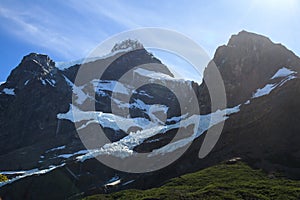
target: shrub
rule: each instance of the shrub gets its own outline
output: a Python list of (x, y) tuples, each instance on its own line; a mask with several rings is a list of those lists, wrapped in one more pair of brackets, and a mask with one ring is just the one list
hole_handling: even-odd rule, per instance
[(8, 178), (4, 175), (0, 174), (0, 182), (3, 182), (8, 180)]

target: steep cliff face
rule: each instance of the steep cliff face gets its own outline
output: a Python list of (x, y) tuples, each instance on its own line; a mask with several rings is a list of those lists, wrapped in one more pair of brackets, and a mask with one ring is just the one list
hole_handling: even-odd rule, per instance
[[(231, 37), (227, 45), (225, 45), (218, 47), (214, 56), (213, 60), (220, 72), (224, 82), (227, 98), (228, 107), (232, 107), (248, 100), (254, 93), (257, 89), (262, 88), (279, 69), (286, 67), (295, 71), (299, 71), (300, 65), (299, 67), (300, 60), (295, 54), (282, 45), (273, 43), (270, 39), (264, 36), (244, 31), (241, 32)], [(204, 82), (200, 88), (200, 100), (205, 106), (209, 101), (208, 96), (209, 96)], [(204, 72), (204, 76), (210, 77), (207, 68)], [(206, 67), (209, 68), (212, 63)]]
[(0, 96), (0, 104), (1, 112), (0, 116), (1, 138), (1, 154), (32, 144), (39, 141), (46, 140), (52, 137), (55, 137), (58, 124), (56, 114), (60, 112), (64, 112), (68, 110), (69, 104), (71, 97), (71, 89), (64, 80), (62, 72), (55, 67), (54, 63), (48, 56), (33, 53), (24, 57), (21, 63), (13, 70), (5, 83), (0, 86), (1, 93)]

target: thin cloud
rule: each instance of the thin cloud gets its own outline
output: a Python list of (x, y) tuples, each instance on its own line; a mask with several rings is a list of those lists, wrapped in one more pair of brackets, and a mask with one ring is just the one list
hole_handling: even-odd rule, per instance
[[(94, 45), (94, 41), (83, 37), (79, 34), (72, 34), (71, 30), (68, 32), (63, 32), (63, 30), (58, 27), (62, 24), (57, 18), (53, 18), (52, 17), (53, 21), (47, 21), (47, 15), (52, 15), (45, 10), (42, 14), (40, 8), (32, 8), (34, 9), (31, 13), (24, 11), (23, 13), (20, 8), (14, 9), (6, 8), (2, 6), (0, 9), (0, 16), (9, 22), (6, 24), (14, 24), (12, 25), (3, 27), (9, 32), (13, 34), (22, 40), (35, 45), (40, 46), (51, 51), (61, 55), (67, 59), (73, 59), (79, 56), (82, 56), (88, 52)], [(76, 29), (72, 31), (76, 33)]]
[[(66, 60), (77, 59), (83, 57), (100, 43), (109, 37), (120, 32), (135, 28), (144, 27), (159, 27), (171, 29), (178, 31), (188, 36), (202, 46), (211, 58), (215, 50), (219, 46), (226, 43), (231, 34), (238, 32), (243, 29), (267, 35), (285, 44), (290, 47), (295, 51), (299, 53), (299, 48), (296, 44), (297, 38), (299, 31), (296, 20), (299, 12), (293, 12), (293, 19), (280, 24), (262, 20), (265, 16), (264, 11), (265, 7), (260, 7), (260, 12), (254, 12), (254, 7), (257, 11), (256, 5), (250, 2), (238, 2), (231, 0), (227, 1), (221, 0), (214, 2), (197, 1), (186, 3), (179, 1), (170, 2), (166, 1), (151, 1), (146, 3), (141, 1), (89, 1), (85, 0), (81, 1), (70, 0), (68, 1), (55, 1), (38, 3), (29, 1), (24, 2), (4, 1), (0, 2), (0, 20), (5, 19), (4, 23), (1, 23), (0, 27), (27, 42), (33, 45), (40, 46), (52, 52), (56, 52), (62, 58)], [(284, 30), (286, 34), (281, 34)]]

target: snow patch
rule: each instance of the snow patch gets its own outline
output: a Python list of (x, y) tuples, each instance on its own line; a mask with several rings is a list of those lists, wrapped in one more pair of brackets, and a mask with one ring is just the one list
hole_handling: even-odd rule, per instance
[(52, 79), (48, 80), (49, 79), (44, 80), (53, 87), (55, 87), (56, 81)]
[(75, 122), (79, 122), (84, 120), (88, 120), (97, 119), (97, 114), (98, 116), (99, 112), (85, 112), (80, 110), (75, 106), (72, 104), (70, 104), (70, 108), (68, 112), (66, 113), (61, 113), (57, 114), (57, 118), (59, 119), (63, 119), (71, 121), (75, 123)]
[(117, 176), (112, 177), (108, 182), (107, 180), (107, 183), (103, 186), (114, 186), (120, 184), (121, 182), (120, 178)]
[(247, 105), (250, 104), (250, 100), (248, 100), (243, 104)]
[(9, 175), (18, 175), (13, 178), (8, 180), (9, 181), (0, 182), (0, 187), (4, 186), (5, 185), (9, 184), (23, 178), (35, 175), (40, 175), (45, 174), (57, 168), (63, 167), (65, 164), (64, 162), (63, 164), (56, 166), (54, 166), (52, 165), (45, 169), (40, 169), (42, 170), (37, 169), (37, 168), (25, 171), (8, 171), (0, 172), (0, 174)]
[(94, 111), (82, 111), (75, 106), (71, 104), (70, 107), (69, 111), (66, 113), (59, 113), (57, 116), (58, 119), (65, 119), (74, 122), (78, 122), (86, 120), (89, 121), (77, 129), (80, 130), (86, 127), (90, 124), (92, 123), (96, 123), (101, 124), (102, 127), (110, 128), (117, 131), (118, 130), (122, 130), (126, 132), (128, 132), (129, 128), (134, 126), (142, 128), (149, 128), (155, 126), (156, 124), (144, 118), (126, 118), (115, 115), (110, 113), (106, 113)]
[(141, 90), (138, 92), (134, 90), (133, 92), (134, 94), (138, 94), (144, 96), (146, 96), (150, 98), (154, 98), (154, 97), (146, 93), (146, 91), (142, 90)]
[(5, 88), (1, 91), (5, 94), (10, 95), (15, 95), (14, 89), (12, 88)]
[(61, 146), (47, 150), (45, 153), (47, 153), (59, 150), (65, 149), (67, 147), (64, 145), (62, 146)]
[(140, 108), (138, 109), (144, 110), (145, 113), (148, 114), (152, 122), (159, 124), (164, 123), (160, 119), (156, 117), (155, 113), (159, 112), (163, 112), (166, 116), (169, 108), (167, 106), (159, 104), (154, 104), (152, 105), (146, 104), (142, 101), (139, 99), (135, 99), (133, 103), (129, 105), (131, 109), (132, 108)]
[(102, 58), (100, 57), (91, 57), (89, 58), (84, 58), (77, 60), (66, 62), (57, 62), (55, 63), (55, 67), (56, 67), (61, 70), (65, 70), (70, 67), (78, 64), (79, 65), (86, 63), (92, 62), (97, 60)]
[(180, 116), (175, 116), (169, 119), (167, 119), (167, 122), (178, 122), (183, 119), (185, 119), (188, 115), (188, 113), (185, 114)]
[(140, 74), (140, 75), (155, 79), (161, 79), (165, 80), (164, 79), (174, 80), (177, 78), (174, 78), (166, 74), (165, 74), (158, 72), (153, 71), (144, 69), (142, 68), (137, 68), (139, 69), (135, 69), (134, 72)]
[(74, 156), (85, 154), (89, 152), (88, 150), (81, 150), (74, 153), (68, 154), (62, 154), (57, 156), (57, 158), (63, 158), (67, 159)]
[(100, 155), (112, 155), (117, 157), (124, 158), (128, 157), (134, 154), (133, 147), (137, 146), (143, 142), (144, 140), (157, 134), (166, 127), (162, 126), (155, 126), (155, 127), (148, 129), (143, 130), (132, 133), (118, 141), (112, 143), (108, 143), (99, 149), (96, 149), (91, 151), (87, 154), (77, 157), (77, 160), (84, 162), (85, 160), (93, 158)]
[(136, 180), (130, 180), (122, 184), (124, 186), (129, 184), (135, 181)]
[(40, 79), (41, 83), (44, 85), (46, 85), (46, 83), (44, 79)]
[(291, 70), (285, 67), (284, 67), (280, 69), (279, 69), (271, 79), (279, 78), (280, 77), (284, 77), (294, 74), (298, 73), (296, 72)]
[(159, 133), (165, 132), (169, 130), (181, 127), (186, 127), (192, 124), (196, 124), (200, 121), (199, 127), (195, 126), (193, 135), (189, 137), (185, 138), (169, 144), (159, 149), (153, 151), (151, 155), (163, 154), (166, 153), (171, 152), (186, 145), (191, 142), (198, 137), (204, 132), (214, 125), (223, 121), (227, 119), (229, 115), (234, 113), (239, 112), (240, 105), (233, 108), (229, 108), (224, 110), (219, 110), (213, 113), (206, 115), (194, 115), (175, 124), (169, 125), (157, 125), (150, 128), (131, 133), (127, 136), (118, 141), (111, 143), (106, 144), (99, 149), (92, 150), (87, 154), (77, 157), (77, 160), (84, 162), (85, 160), (93, 158), (102, 155), (111, 155), (116, 157), (125, 158), (133, 155), (136, 153), (133, 151), (134, 147), (135, 147), (141, 144), (147, 139)]
[(95, 79), (91, 81), (95, 89), (95, 92), (100, 93), (104, 91), (109, 91), (113, 92), (118, 93), (129, 95), (129, 90), (127, 85), (127, 87), (123, 84), (117, 81), (107, 80), (95, 80)]
[(116, 174), (115, 176), (111, 178), (111, 179), (106, 182), (109, 183), (110, 183), (120, 179)]
[[(187, 145), (206, 131), (213, 126), (219, 123), (228, 119), (228, 115), (239, 112), (240, 110), (240, 105), (237, 106), (232, 108), (228, 108), (223, 110), (219, 110), (213, 113), (205, 115), (200, 115), (200, 122), (199, 125), (198, 130), (194, 130), (194, 134), (189, 137), (170, 143), (158, 149), (153, 150), (151, 154), (148, 155), (148, 157), (154, 156), (159, 154), (164, 155), (164, 154), (172, 152)], [(199, 117), (198, 117), (194, 115), (189, 118), (185, 120), (183, 120), (185, 127), (189, 126), (188, 125), (196, 123), (196, 120), (199, 120)]]
[(281, 86), (287, 82), (287, 81), (297, 78), (295, 75), (291, 75), (287, 77), (281, 81), (278, 85)]
[(268, 95), (276, 86), (276, 84), (268, 84), (266, 85), (262, 88), (261, 89), (257, 89), (257, 91), (253, 94), (252, 98), (255, 98), (260, 97), (266, 95)]
[(73, 82), (71, 82), (65, 75), (64, 78), (69, 86), (73, 87), (72, 88), (73, 93), (75, 94), (77, 98), (75, 102), (78, 104), (82, 104), (86, 99), (90, 97), (91, 96), (89, 96), (82, 91), (82, 88), (83, 90), (84, 86), (79, 86), (81, 87), (76, 86)]
[(296, 78), (298, 78), (294, 75), (298, 72), (292, 71), (284, 67), (277, 71), (277, 73), (270, 79), (280, 78), (278, 77), (283, 77), (283, 79), (279, 82), (270, 84), (266, 84), (263, 88), (257, 89), (255, 93), (253, 94), (252, 98), (255, 98), (260, 97), (266, 95), (267, 95), (273, 90), (276, 88), (281, 86), (287, 82), (288, 81)]

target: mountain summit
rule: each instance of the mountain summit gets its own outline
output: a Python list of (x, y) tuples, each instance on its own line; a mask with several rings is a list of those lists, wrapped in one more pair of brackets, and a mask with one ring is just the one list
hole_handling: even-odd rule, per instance
[(115, 44), (111, 51), (111, 52), (115, 52), (121, 50), (135, 50), (142, 49), (144, 48), (142, 44), (138, 41), (136, 40), (129, 39), (125, 40), (119, 43)]
[[(241, 32), (231, 37), (227, 45), (220, 46), (217, 49), (213, 59), (220, 72), (223, 79), (226, 91), (228, 106), (231, 107), (244, 102), (249, 99), (258, 88), (262, 88), (277, 71), (282, 68), (285, 67), (289, 68), (295, 71), (300, 71), (300, 59), (292, 52), (282, 45), (273, 43), (270, 39), (264, 36), (244, 31)], [(204, 76), (208, 75), (205, 70)]]

